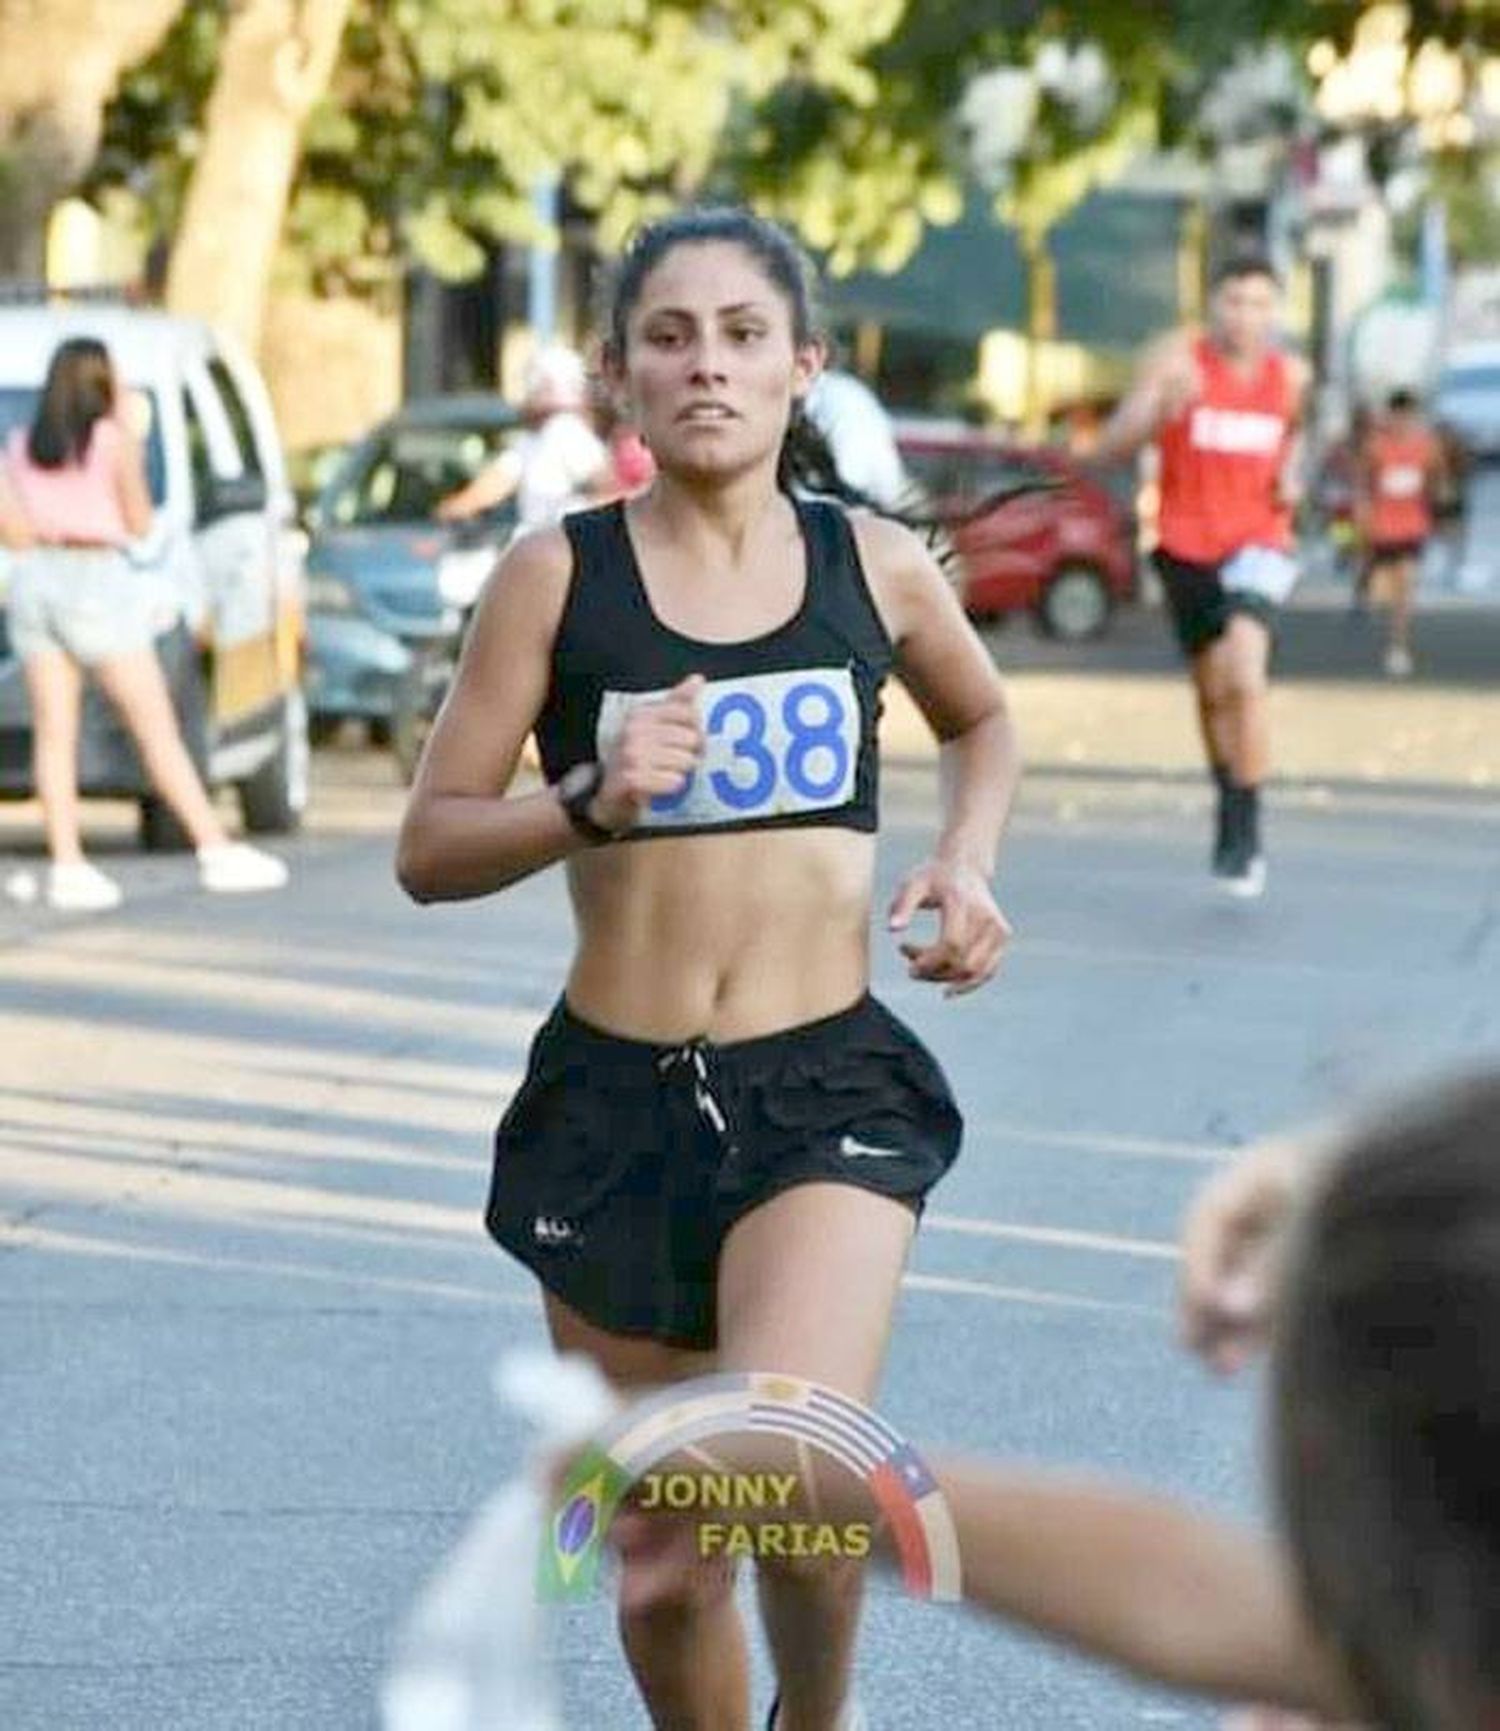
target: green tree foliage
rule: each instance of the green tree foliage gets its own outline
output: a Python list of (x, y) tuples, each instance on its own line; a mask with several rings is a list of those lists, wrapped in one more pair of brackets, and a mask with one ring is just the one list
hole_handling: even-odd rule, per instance
[[(855, 107), (873, 105), (879, 92), (867, 53), (900, 22), (901, 0), (406, 0), (357, 0), (330, 96), (310, 117), (287, 227), (289, 265), (321, 284), (376, 292), (410, 256), (453, 278), (479, 269), (484, 239), (529, 241), (539, 237), (531, 190), (540, 178), (562, 175), (576, 201), (596, 212), (607, 245), (647, 212), (724, 185), (714, 166), (735, 119), (790, 83)], [(125, 181), (144, 189), (156, 220), (169, 227), (201, 138), (197, 130), (227, 12), (222, 1), (192, 6), (157, 55), (130, 79), (112, 110), (94, 185)]]
[(1045, 44), (1097, 45), (1112, 75), (1109, 101), (1096, 112), (1082, 114), (1055, 94), (1042, 96), (1010, 182), (998, 200), (1000, 213), (1032, 233), (1042, 232), (1153, 141), (1178, 142), (1191, 133), (1193, 115), (1211, 76), (1241, 50), (1281, 39), (1299, 42), (1327, 29), (1342, 39), (1361, 8), (1352, 0), (1020, 0), (925, 0), (908, 8), (899, 27), (869, 58), (881, 95), (875, 109), (857, 109), (833, 94), (792, 89), (774, 97), (736, 141), (735, 178), (800, 224), (840, 265), (869, 261), (897, 266), (916, 244), (923, 218), (940, 220), (958, 211), (957, 173), (962, 153), (953, 120), (969, 80), (1000, 65), (1031, 66)]
[(123, 6), (110, 0), (0, 0), (0, 275), (41, 276), (46, 226), (51, 207), (78, 184), (98, 149), (105, 106), (116, 89), (120, 73), (153, 51), (185, 0), (135, 0)]
[[(1042, 96), (998, 208), (1032, 234), (1041, 233), (1147, 141), (1187, 142), (1207, 83), (1241, 51), (1282, 39), (1298, 50), (1320, 37), (1347, 43), (1364, 0), (356, 0), (330, 97), (311, 116), (289, 214), (283, 265), (320, 285), (376, 294), (412, 256), (452, 278), (474, 273), (486, 239), (529, 241), (539, 232), (530, 192), (538, 176), (562, 175), (574, 200), (597, 213), (606, 246), (646, 213), (688, 196), (742, 196), (791, 221), (837, 270), (870, 263), (896, 269), (917, 246), (924, 225), (957, 216), (964, 148), (953, 117), (971, 78), (999, 65), (1030, 65), (1045, 44), (1097, 43), (1110, 67), (1109, 101), (1085, 114), (1054, 93)], [(164, 228), (179, 205), (229, 0), (195, 0), (155, 58), (131, 77), (111, 110), (97, 178), (141, 188)], [(1500, 8), (1490, 0), (1412, 0), (1414, 33), (1500, 48)]]

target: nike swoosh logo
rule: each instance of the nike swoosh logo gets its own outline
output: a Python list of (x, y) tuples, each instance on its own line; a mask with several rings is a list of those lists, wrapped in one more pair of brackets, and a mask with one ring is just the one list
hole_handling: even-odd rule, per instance
[(846, 1133), (840, 1142), (839, 1151), (843, 1156), (891, 1159), (904, 1158), (904, 1151), (874, 1146), (860, 1141)]

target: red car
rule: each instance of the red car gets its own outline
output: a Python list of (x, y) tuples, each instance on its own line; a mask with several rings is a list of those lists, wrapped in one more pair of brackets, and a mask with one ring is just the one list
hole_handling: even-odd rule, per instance
[(969, 522), (954, 522), (950, 532), (962, 569), (962, 599), (970, 617), (989, 620), (1020, 609), (1032, 610), (1046, 633), (1068, 641), (1097, 637), (1106, 627), (1115, 604), (1133, 599), (1136, 592), (1135, 528), (1132, 513), (1066, 452), (1057, 448), (1012, 446), (983, 431), (961, 423), (898, 423), (897, 442), (904, 462), (940, 517), (956, 517), (989, 494), (1030, 480), (1052, 484), (1047, 489), (1003, 505)]

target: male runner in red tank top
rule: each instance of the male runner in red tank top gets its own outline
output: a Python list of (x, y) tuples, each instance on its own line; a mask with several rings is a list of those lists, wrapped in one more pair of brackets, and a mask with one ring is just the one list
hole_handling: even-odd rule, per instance
[(1231, 262), (1215, 279), (1208, 332), (1177, 331), (1148, 350), (1135, 384), (1101, 436), (1098, 457), (1115, 461), (1154, 441), (1160, 450), (1160, 517), (1156, 560), (1180, 642), (1191, 664), (1206, 755), (1220, 792), (1213, 872), (1233, 894), (1255, 897), (1264, 888), (1265, 866), (1260, 837), (1260, 790), (1269, 768), (1268, 668), (1275, 613), (1295, 579), (1292, 520), (1300, 461), (1297, 432), (1307, 383), (1306, 365), (1277, 348), (1273, 333), (1279, 302), (1278, 280), (1268, 262), (1258, 257)]
[(1446, 482), (1446, 463), (1441, 443), (1423, 420), (1414, 394), (1400, 389), (1389, 397), (1386, 413), (1373, 424), (1359, 451), (1358, 520), (1369, 550), (1370, 592), (1389, 606), (1390, 622), (1384, 669), (1393, 678), (1409, 677), (1413, 670), (1410, 635), (1413, 588), (1425, 545), (1433, 530), (1435, 495)]

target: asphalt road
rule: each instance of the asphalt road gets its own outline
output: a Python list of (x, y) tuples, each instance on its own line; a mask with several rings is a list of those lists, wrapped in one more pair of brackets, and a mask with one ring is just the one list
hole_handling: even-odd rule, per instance
[[(135, 856), (122, 818), (93, 818), (131, 899), (108, 917), (0, 909), (0, 1411), (0, 1726), (19, 1731), (343, 1731), (372, 1725), (374, 1686), (397, 1615), (480, 1501), (517, 1461), (520, 1437), (487, 1391), (496, 1351), (542, 1337), (532, 1289), (480, 1234), (489, 1131), (561, 976), (569, 927), (555, 873), (484, 904), (420, 911), (401, 900), (388, 870), (395, 799), (384, 763), (348, 748), (320, 760), (317, 822), (292, 848), (294, 885), (277, 897), (204, 898), (184, 862)], [(1041, 774), (1028, 786), (1007, 851), (1001, 890), (1019, 933), (1004, 979), (982, 996), (950, 1004), (906, 982), (877, 933), (877, 983), (947, 1064), (970, 1120), (966, 1155), (934, 1199), (901, 1306), (881, 1409), (915, 1437), (1125, 1473), (1224, 1508), (1256, 1514), (1256, 1388), (1213, 1383), (1172, 1342), (1173, 1233), (1186, 1200), (1227, 1150), (1463, 1055), (1500, 1053), (1500, 807), (1451, 793), (1289, 789), (1273, 803), (1271, 892), (1259, 906), (1215, 900), (1203, 869), (1207, 804), (1197, 784)], [(861, 1668), (874, 1731), (1212, 1725), (1216, 1716), (882, 1586), (867, 1617)], [(567, 1612), (557, 1631), (575, 1731), (641, 1726), (602, 1602)], [(890, 884), (932, 834), (931, 774), (902, 769), (890, 779), (881, 879)]]

